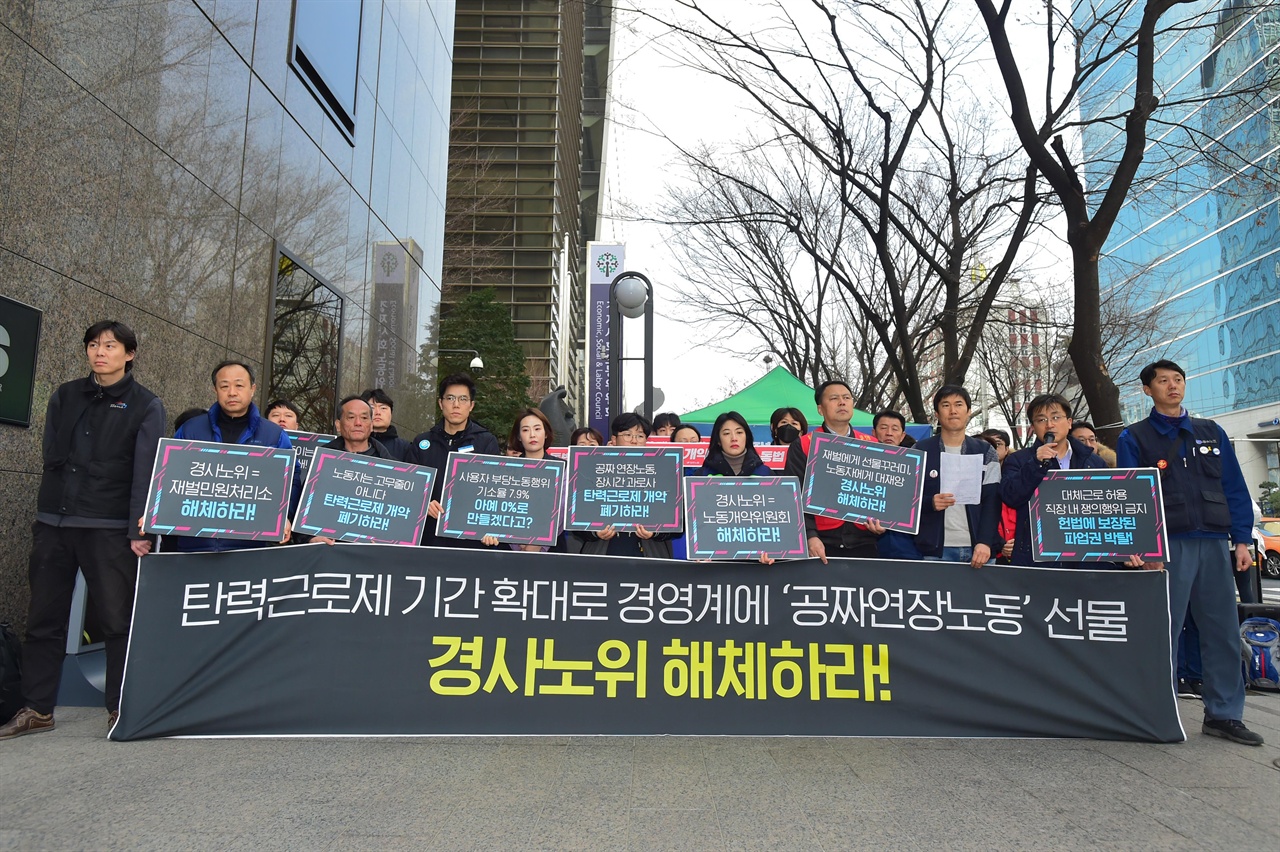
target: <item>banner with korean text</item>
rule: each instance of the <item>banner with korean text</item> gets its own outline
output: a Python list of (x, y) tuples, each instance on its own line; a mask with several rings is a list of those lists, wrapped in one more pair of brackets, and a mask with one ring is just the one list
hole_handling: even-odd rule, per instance
[(1168, 596), (1163, 572), (1070, 570), (853, 560), (704, 564), (506, 551), (338, 543), (207, 554), (159, 554), (141, 559), (117, 740), (180, 735), (666, 734), (921, 736), (944, 737), (1083, 737), (1167, 742), (1184, 740), (1170, 674)]

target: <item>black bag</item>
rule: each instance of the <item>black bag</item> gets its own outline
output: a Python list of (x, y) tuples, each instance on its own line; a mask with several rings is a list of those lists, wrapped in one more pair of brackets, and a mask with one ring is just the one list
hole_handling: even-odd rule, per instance
[(23, 706), (21, 671), (21, 642), (9, 623), (0, 621), (0, 724), (12, 718)]

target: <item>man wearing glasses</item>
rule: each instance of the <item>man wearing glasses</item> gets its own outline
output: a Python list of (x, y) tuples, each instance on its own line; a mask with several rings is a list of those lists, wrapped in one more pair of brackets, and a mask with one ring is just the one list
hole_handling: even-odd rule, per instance
[[(420, 434), (413, 440), (405, 459), (409, 463), (434, 467), (437, 473), (428, 512), (432, 518), (438, 518), (443, 510), (439, 500), (444, 487), (444, 471), (448, 456), (451, 452), (501, 455), (496, 437), (482, 426), (469, 419), (475, 404), (476, 392), (474, 381), (468, 374), (452, 374), (441, 380), (438, 387), (438, 403), (443, 417), (428, 431)], [(478, 541), (438, 538), (429, 523), (424, 531), (423, 544), (460, 547), (482, 546)]]
[(1036, 438), (1030, 446), (1011, 454), (1005, 461), (1001, 481), (1001, 499), (1016, 512), (1015, 539), (1010, 560), (1014, 565), (1064, 567), (1112, 567), (1103, 563), (1054, 563), (1036, 562), (1032, 555), (1029, 504), (1038, 486), (1049, 471), (1065, 469), (1099, 469), (1108, 467), (1091, 446), (1070, 435), (1072, 424), (1070, 403), (1059, 394), (1044, 394), (1033, 398), (1027, 407), (1027, 415)]

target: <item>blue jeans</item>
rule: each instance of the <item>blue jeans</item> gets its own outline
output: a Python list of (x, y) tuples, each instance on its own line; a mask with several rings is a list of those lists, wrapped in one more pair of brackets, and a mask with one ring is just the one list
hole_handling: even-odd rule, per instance
[(1241, 672), (1239, 628), (1234, 575), (1227, 539), (1170, 539), (1170, 557), (1165, 566), (1168, 575), (1171, 631), (1171, 674), (1176, 678), (1178, 641), (1189, 611), (1198, 629), (1203, 679), (1203, 697), (1206, 719), (1242, 719), (1245, 693)]
[(921, 556), (922, 559), (930, 561), (942, 561), (968, 563), (972, 560), (973, 551), (973, 547), (943, 547), (940, 555), (934, 556)]

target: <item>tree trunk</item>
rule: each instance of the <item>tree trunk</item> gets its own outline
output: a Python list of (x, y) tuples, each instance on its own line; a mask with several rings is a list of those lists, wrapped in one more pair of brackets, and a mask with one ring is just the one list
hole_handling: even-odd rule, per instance
[(1118, 387), (1112, 378), (1103, 357), (1098, 258), (1099, 253), (1089, 240), (1082, 240), (1078, 234), (1076, 239), (1071, 241), (1074, 278), (1074, 328), (1068, 351), (1099, 438), (1113, 448), (1123, 426)]

